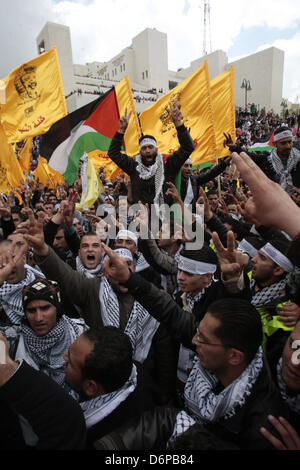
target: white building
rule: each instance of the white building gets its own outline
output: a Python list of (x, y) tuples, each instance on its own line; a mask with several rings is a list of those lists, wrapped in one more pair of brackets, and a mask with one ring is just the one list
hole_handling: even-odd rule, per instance
[[(169, 71), (168, 63), (167, 34), (148, 28), (133, 38), (130, 46), (126, 47), (116, 56), (107, 62), (94, 62), (83, 65), (73, 64), (71, 37), (69, 27), (48, 22), (42, 30), (37, 39), (37, 45), (39, 53), (56, 45), (59, 57), (67, 105), (70, 112), (84, 105), (97, 97), (99, 93), (104, 92), (117, 83), (127, 74), (129, 77), (135, 100), (137, 112), (141, 111), (147, 107), (160, 96), (168, 91), (190, 75), (207, 59), (210, 77), (212, 79), (233, 65), (235, 74), (235, 106), (245, 108), (245, 103), (254, 103), (261, 110), (264, 106), (267, 111), (272, 109), (277, 113), (281, 112), (283, 80), (284, 52), (276, 48), (272, 47), (229, 64), (227, 54), (223, 50), (218, 50), (208, 55), (192, 61), (189, 67), (175, 71)], [(250, 82), (251, 90), (246, 90), (240, 87), (244, 79)]]

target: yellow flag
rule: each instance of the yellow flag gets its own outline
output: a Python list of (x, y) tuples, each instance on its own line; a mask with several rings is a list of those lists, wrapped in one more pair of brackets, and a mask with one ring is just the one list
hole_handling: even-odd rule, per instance
[(127, 115), (129, 115), (130, 111), (132, 112), (126, 132), (124, 138), (125, 142), (126, 154), (131, 156), (135, 155), (139, 153), (139, 143), (138, 141), (141, 135), (141, 132), (136, 111), (134, 100), (132, 93), (129, 78), (127, 74), (115, 87), (115, 91), (117, 99), (119, 114), (122, 117), (125, 113), (126, 108), (127, 110)]
[(31, 155), (32, 151), (33, 138), (28, 138), (25, 143), (19, 154), (19, 162), (21, 167), (24, 172), (29, 172), (30, 168)]
[(95, 150), (88, 153), (89, 159), (93, 162), (97, 175), (100, 168), (103, 168), (104, 177), (106, 180), (110, 180), (117, 176), (117, 174), (121, 172), (121, 169), (113, 162), (111, 160), (108, 156), (107, 153), (102, 152), (98, 150)]
[(190, 157), (194, 164), (215, 159), (216, 153), (216, 145), (214, 131), (213, 115), (211, 101), (208, 66), (207, 59), (202, 66), (198, 68), (195, 72), (182, 82), (163, 96), (152, 105), (140, 114), (140, 120), (142, 129), (144, 134), (151, 134), (156, 138), (159, 151), (163, 154), (170, 154), (179, 148), (177, 133), (171, 118), (171, 114), (169, 102), (174, 104), (177, 100), (181, 108), (185, 126), (190, 129), (191, 135), (195, 143), (196, 147)]
[(2, 103), (0, 112), (1, 120), (5, 134), (9, 143), (17, 142), (35, 136), (43, 134), (48, 131), (51, 125), (67, 114), (64, 92), (56, 46), (41, 54), (37, 57), (22, 65), (13, 70), (8, 76), (1, 81), (2, 87), (5, 87), (5, 99), (2, 99)]
[(91, 207), (97, 199), (100, 193), (104, 192), (103, 186), (97, 174), (94, 165), (86, 153), (85, 156), (85, 162), (82, 164), (85, 165), (85, 169), (81, 177), (82, 187), (82, 194), (80, 202), (75, 205), (76, 209), (78, 210)]
[(224, 148), (223, 145), (224, 137), (223, 133), (230, 133), (234, 143), (236, 139), (235, 132), (235, 112), (234, 89), (234, 68), (232, 67), (216, 77), (210, 82), (212, 106), (214, 119), (217, 153), (218, 158), (219, 158), (229, 155), (228, 147)]
[(12, 145), (7, 142), (6, 136), (1, 125), (0, 126), (0, 150), (1, 148), (0, 157), (0, 189), (3, 193), (7, 193), (13, 188), (20, 187), (20, 181), (24, 179), (24, 175), (13, 149)]
[(59, 184), (64, 184), (65, 182), (64, 177), (58, 172), (49, 167), (49, 166), (46, 159), (40, 156), (39, 155), (38, 165), (36, 169), (33, 173), (35, 177), (35, 179), (39, 179), (39, 181), (45, 185), (49, 185), (50, 188), (54, 188)]

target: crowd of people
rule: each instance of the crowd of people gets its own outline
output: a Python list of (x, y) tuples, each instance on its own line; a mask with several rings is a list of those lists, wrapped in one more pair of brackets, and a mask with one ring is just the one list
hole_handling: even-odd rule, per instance
[[(190, 157), (195, 147), (176, 102), (170, 105), (172, 120), (177, 132), (179, 149), (166, 159), (160, 154), (154, 135), (143, 135), (139, 141), (140, 153), (132, 159), (122, 151), (122, 145), (131, 115), (120, 116), (118, 130), (112, 139), (108, 153), (121, 171), (113, 181), (105, 181), (102, 170), (103, 191), (92, 206), (80, 210), (75, 207), (82, 195), (81, 162), (76, 180), (71, 187), (60, 184), (51, 188), (33, 179), (7, 194), (0, 194), (1, 237), (0, 248), (0, 365), (1, 449), (128, 450), (164, 451), (227, 450), (300, 450), (300, 153), (297, 148), (296, 119), (288, 123), (273, 116), (238, 113), (236, 139), (225, 133), (223, 142), (229, 153), (215, 165), (205, 169), (195, 168)], [(248, 146), (274, 132), (274, 149), (267, 153), (247, 153)]]

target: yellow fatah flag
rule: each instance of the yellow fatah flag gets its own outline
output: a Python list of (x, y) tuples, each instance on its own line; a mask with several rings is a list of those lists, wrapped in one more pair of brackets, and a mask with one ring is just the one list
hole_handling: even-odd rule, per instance
[(39, 155), (38, 165), (36, 169), (33, 173), (35, 177), (36, 180), (39, 179), (39, 181), (45, 185), (49, 185), (50, 188), (54, 188), (59, 184), (64, 184), (65, 182), (64, 177), (58, 172), (49, 167), (49, 166), (46, 159), (40, 156)]
[(226, 156), (229, 154), (228, 147), (224, 148), (223, 146), (223, 142), (225, 138), (223, 133), (230, 134), (234, 143), (236, 139), (235, 130), (235, 112), (234, 89), (234, 68), (232, 67), (216, 77), (210, 82), (212, 106), (214, 119), (217, 153), (218, 158)]
[(171, 113), (169, 103), (173, 104), (177, 101), (182, 112), (185, 126), (189, 129), (196, 146), (195, 150), (190, 157), (194, 165), (195, 164), (215, 159), (216, 153), (216, 145), (214, 131), (213, 115), (211, 101), (208, 65), (207, 59), (202, 66), (198, 68), (195, 72), (182, 82), (163, 96), (152, 105), (140, 114), (140, 120), (143, 133), (152, 135), (156, 138), (158, 150), (163, 154), (170, 154), (179, 148), (177, 133), (171, 118)]
[(1, 148), (0, 157), (0, 189), (3, 193), (7, 193), (13, 188), (20, 187), (20, 181), (24, 179), (24, 175), (13, 149), (12, 145), (7, 142), (6, 136), (4, 132), (1, 123), (0, 125), (0, 150)]
[(5, 95), (1, 105), (0, 115), (3, 128), (9, 143), (19, 142), (30, 137), (41, 135), (48, 131), (51, 125), (63, 117), (67, 114), (64, 92), (56, 46), (15, 69), (5, 78), (1, 80), (2, 87), (5, 87)]
[(30, 168), (31, 154), (32, 152), (33, 138), (28, 138), (25, 143), (19, 154), (19, 163), (21, 167), (24, 172), (29, 172)]
[(115, 91), (119, 110), (119, 115), (122, 116), (125, 114), (125, 110), (127, 110), (127, 115), (132, 112), (126, 132), (124, 136), (125, 146), (127, 155), (133, 156), (139, 153), (139, 139), (141, 135), (141, 130), (139, 124), (135, 106), (134, 99), (132, 93), (129, 78), (127, 74), (115, 87)]
[(97, 199), (99, 195), (104, 192), (103, 186), (97, 174), (94, 166), (87, 154), (84, 154), (82, 158), (83, 162), (81, 169), (82, 194), (80, 202), (75, 205), (76, 209), (79, 210), (91, 207)]

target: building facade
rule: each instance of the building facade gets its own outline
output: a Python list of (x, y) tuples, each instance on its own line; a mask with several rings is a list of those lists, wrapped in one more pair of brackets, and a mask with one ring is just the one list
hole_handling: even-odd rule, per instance
[[(283, 82), (284, 54), (282, 50), (272, 47), (230, 63), (224, 51), (218, 50), (191, 62), (189, 67), (172, 72), (168, 68), (168, 56), (167, 35), (155, 29), (147, 28), (132, 39), (132, 44), (125, 48), (108, 62), (96, 62), (84, 64), (73, 64), (73, 59), (70, 29), (66, 26), (48, 22), (41, 31), (37, 39), (38, 54), (56, 45), (60, 62), (62, 77), (68, 110), (70, 112), (88, 103), (120, 81), (125, 75), (129, 76), (137, 111), (139, 112), (151, 105), (155, 100), (185, 79), (207, 60), (211, 79), (222, 73), (230, 67), (234, 65), (235, 85), (235, 105), (244, 109), (249, 104), (255, 104), (258, 109), (272, 110), (279, 114), (281, 110)], [(244, 79), (248, 82), (250, 90), (241, 87)]]

